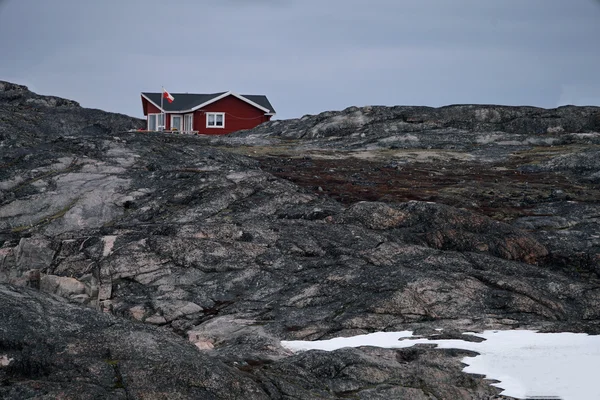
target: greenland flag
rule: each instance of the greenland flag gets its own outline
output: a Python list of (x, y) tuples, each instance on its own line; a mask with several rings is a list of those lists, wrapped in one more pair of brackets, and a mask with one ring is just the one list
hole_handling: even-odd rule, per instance
[(168, 92), (163, 88), (163, 97), (170, 103), (172, 103), (174, 101), (174, 97)]

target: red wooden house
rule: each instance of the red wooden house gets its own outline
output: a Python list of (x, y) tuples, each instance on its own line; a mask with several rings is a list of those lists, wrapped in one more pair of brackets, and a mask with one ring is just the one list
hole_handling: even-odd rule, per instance
[[(275, 111), (266, 96), (260, 95), (241, 95), (231, 92), (223, 92), (211, 94), (172, 93), (173, 101), (169, 102), (165, 99), (161, 103), (162, 93), (141, 93), (143, 112), (147, 119), (147, 129), (152, 131), (164, 129), (169, 130), (176, 130), (182, 132), (195, 132), (203, 134), (225, 134), (240, 130), (253, 128), (262, 123), (268, 121), (275, 115)], [(163, 112), (165, 117), (163, 122)]]

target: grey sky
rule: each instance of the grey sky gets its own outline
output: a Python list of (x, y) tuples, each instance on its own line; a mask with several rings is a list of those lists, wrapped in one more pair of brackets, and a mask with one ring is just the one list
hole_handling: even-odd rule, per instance
[(600, 105), (600, 1), (589, 0), (204, 0), (0, 0), (0, 79), (25, 84), (38, 93), (57, 95), (79, 101), (82, 105), (141, 117), (140, 91), (159, 91), (162, 85), (171, 92), (216, 92), (230, 90), (240, 93), (267, 95), (277, 110), (277, 118), (288, 118), (355, 105), (424, 105), (437, 106), (460, 103), (488, 103), (552, 107), (565, 104)]

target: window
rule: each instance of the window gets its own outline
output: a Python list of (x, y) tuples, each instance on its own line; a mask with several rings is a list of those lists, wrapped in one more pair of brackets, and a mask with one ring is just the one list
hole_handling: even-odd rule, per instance
[(193, 131), (193, 114), (186, 114), (184, 117), (184, 129), (182, 129), (186, 132), (190, 132)]
[(225, 113), (206, 113), (207, 128), (224, 128), (224, 121)]
[(150, 131), (156, 131), (164, 128), (163, 118), (163, 114), (148, 114), (148, 125), (147, 129)]
[(156, 114), (149, 114), (148, 117), (148, 125), (147, 129), (150, 131), (156, 131), (157, 129), (157, 123)]
[(182, 130), (182, 116), (180, 115), (172, 115), (171, 118), (171, 130), (183, 131)]

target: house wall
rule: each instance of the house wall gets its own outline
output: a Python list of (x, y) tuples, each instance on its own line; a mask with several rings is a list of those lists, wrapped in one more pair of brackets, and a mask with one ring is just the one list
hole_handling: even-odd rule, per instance
[[(262, 123), (270, 120), (271, 116), (264, 115), (264, 111), (258, 109), (234, 96), (228, 96), (218, 101), (208, 105), (194, 113), (194, 129), (202, 134), (220, 135), (229, 133), (240, 130), (253, 128)], [(225, 119), (224, 128), (207, 128), (206, 123), (206, 112), (225, 112)]]
[[(250, 129), (270, 120), (272, 116), (268, 115), (264, 115), (264, 112), (245, 102), (233, 96), (228, 96), (199, 110), (194, 112), (193, 123), (193, 130), (197, 131), (202, 134), (221, 135), (244, 129)], [(207, 128), (206, 123), (206, 112), (221, 112), (225, 113), (225, 128)], [(160, 113), (160, 109), (142, 97), (144, 115)], [(166, 112), (165, 119), (165, 130), (171, 130), (171, 114)], [(177, 114), (182, 116), (185, 114)]]
[(144, 108), (145, 112), (144, 115), (146, 115), (154, 113), (159, 113), (161, 112), (160, 109), (155, 106), (147, 101), (145, 101), (146, 105)]

